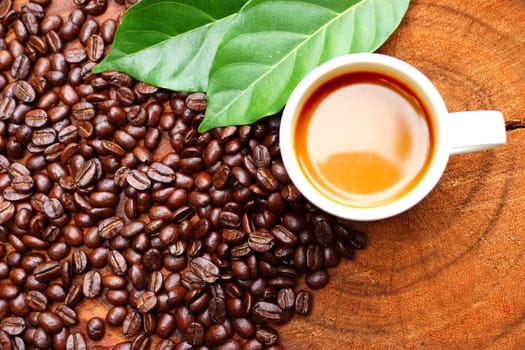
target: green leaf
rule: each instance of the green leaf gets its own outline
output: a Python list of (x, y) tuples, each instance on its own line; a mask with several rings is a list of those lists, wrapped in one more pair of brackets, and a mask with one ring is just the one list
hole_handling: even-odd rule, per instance
[(400, 23), (409, 5), (409, 0), (250, 0), (237, 15), (224, 35), (211, 66), (208, 90), (208, 105), (205, 117), (199, 128), (201, 132), (221, 126), (247, 124), (252, 123), (263, 117), (276, 113), (281, 110), (295, 87), (304, 76), (320, 64), (332, 58), (350, 53), (375, 51), (390, 36)]
[(236, 14), (248, 0), (142, 0), (127, 11), (120, 24), (108, 56), (92, 70), (96, 73), (111, 70), (120, 71), (148, 84), (178, 91), (204, 91), (207, 87), (209, 68), (223, 34)]

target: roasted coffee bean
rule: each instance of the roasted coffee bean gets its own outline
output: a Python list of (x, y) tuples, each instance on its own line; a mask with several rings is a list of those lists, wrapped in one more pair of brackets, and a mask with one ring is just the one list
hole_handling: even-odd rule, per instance
[(34, 58), (35, 60), (38, 55), (42, 56), (46, 54), (48, 50), (47, 44), (45, 40), (45, 39), (35, 35), (30, 35), (28, 39), (28, 40), (25, 52), (32, 52), (29, 50), (34, 50), (35, 52)]
[(306, 262), (306, 268), (311, 271), (315, 271), (319, 269), (324, 263), (324, 255), (322, 249), (319, 245), (315, 244), (311, 244), (307, 246), (305, 254), (306, 259), (305, 264)]
[(138, 296), (137, 303), (137, 310), (142, 313), (146, 313), (154, 309), (154, 308), (157, 304), (157, 298), (154, 292), (150, 291), (144, 291)]
[(227, 314), (226, 303), (225, 299), (222, 297), (215, 297), (211, 299), (210, 299), (208, 307), (210, 317), (213, 323), (218, 324), (223, 323), (226, 319)]
[(126, 274), (128, 266), (127, 265), (126, 259), (124, 257), (119, 251), (115, 250), (111, 250), (109, 253), (108, 258), (108, 264), (111, 270), (115, 275), (122, 276)]
[(206, 330), (204, 338), (206, 343), (213, 346), (217, 346), (222, 344), (225, 343), (228, 338), (228, 333), (224, 325), (220, 324), (218, 325), (214, 325), (210, 327)]
[(39, 265), (33, 272), (35, 279), (41, 282), (48, 282), (56, 278), (60, 277), (61, 266), (59, 262), (55, 261), (49, 261), (51, 262), (46, 262)]
[(255, 304), (253, 310), (253, 320), (258, 323), (271, 323), (269, 324), (281, 323), (283, 319), (283, 312), (282, 308), (278, 305), (273, 303), (265, 302), (262, 301)]
[(202, 257), (198, 257), (193, 259), (190, 263), (190, 268), (193, 273), (197, 276), (204, 281), (208, 283), (214, 283), (220, 276), (220, 272), (218, 267), (209, 260)]
[(4, 201), (0, 202), (0, 224), (4, 224), (8, 222), (14, 216), (16, 211), (15, 206), (14, 204), (8, 201)]
[(6, 96), (0, 100), (0, 120), (6, 120), (11, 118), (15, 110), (16, 106), (16, 102), (13, 97), (10, 97)]
[(175, 180), (175, 173), (172, 169), (167, 166), (159, 162), (155, 162), (150, 165), (147, 172), (147, 175), (151, 180), (163, 183), (169, 184)]
[(34, 101), (36, 97), (36, 93), (33, 87), (27, 81), (23, 80), (19, 80), (15, 82), (14, 81), (12, 89), (14, 97), (16, 97), (19, 101), (27, 103), (32, 102)]
[(59, 29), (62, 24), (62, 19), (60, 16), (56, 15), (49, 15), (42, 19), (42, 20), (40, 24), (40, 28), (43, 34), (47, 33), (50, 31), (55, 30), (55, 31)]
[(68, 306), (64, 304), (61, 304), (57, 306), (55, 313), (62, 319), (63, 323), (67, 326), (72, 326), (77, 324), (78, 322), (78, 316), (76, 312)]
[(131, 186), (137, 190), (142, 191), (149, 189), (151, 185), (151, 181), (145, 173), (139, 170), (135, 169), (133, 169), (127, 174), (126, 179), (127, 183)]
[[(20, 80), (26, 79), (29, 75), (31, 67), (31, 63), (29, 58), (25, 55), (20, 55), (15, 57), (10, 72), (13, 79)], [(26, 102), (32, 102), (30, 101), (23, 101)], [(14, 93), (16, 91), (13, 91), (13, 95)], [(13, 87), (14, 89), (14, 84)]]
[(193, 111), (200, 112), (204, 111), (206, 108), (207, 104), (206, 99), (206, 95), (203, 93), (191, 93), (186, 99), (186, 104), (189, 109)]
[(312, 296), (310, 292), (305, 290), (302, 290), (297, 293), (295, 301), (295, 313), (304, 316), (308, 315), (310, 312), (312, 304)]
[(65, 304), (70, 307), (75, 307), (82, 299), (82, 288), (78, 285), (72, 285), (69, 290), (64, 301)]
[[(45, 34), (45, 39), (48, 47), (50, 51), (54, 53), (58, 53), (62, 51), (63, 47), (63, 44), (62, 39), (59, 35), (55, 30), (51, 30)], [(42, 76), (45, 76), (45, 73), (43, 73)]]
[(93, 317), (88, 320), (86, 327), (87, 334), (90, 339), (95, 341), (100, 340), (104, 337), (105, 333), (105, 324), (103, 320), (99, 317)]
[(124, 336), (129, 337), (133, 337), (138, 334), (138, 333), (142, 327), (142, 319), (140, 315), (137, 311), (131, 310), (133, 311), (128, 312), (123, 322), (122, 327), (122, 332)]
[[(90, 36), (97, 33), (99, 29), (99, 25), (97, 21), (91, 18), (87, 18), (83, 24), (82, 25), (80, 29), (78, 38), (81, 43), (85, 45)], [(80, 1), (86, 2), (88, 1), (81, 0)], [(85, 4), (81, 4), (79, 5), (83, 5)], [(75, 1), (76, 2), (80, 0)]]
[(72, 333), (67, 337), (66, 344), (66, 350), (87, 350), (88, 348), (85, 340), (83, 335), (80, 333)]
[(172, 334), (175, 329), (176, 325), (175, 318), (172, 314), (168, 313), (162, 313), (158, 318), (156, 324), (155, 330), (155, 334), (161, 338), (169, 338)]
[(277, 302), (280, 307), (285, 310), (292, 309), (295, 305), (295, 294), (292, 288), (284, 288), (280, 290), (279, 291), (277, 295)]
[(102, 288), (101, 274), (97, 271), (88, 271), (85, 275), (83, 281), (82, 290), (85, 297), (91, 299), (96, 297), (100, 295)]
[(113, 327), (117, 327), (122, 325), (127, 314), (127, 309), (123, 306), (113, 306), (108, 312), (105, 317), (105, 321), (109, 326)]
[(196, 322), (192, 322), (186, 331), (186, 338), (188, 342), (195, 346), (201, 345), (203, 342), (204, 338), (205, 330), (204, 326), (200, 323)]
[(72, 255), (72, 268), (75, 273), (78, 274), (84, 273), (88, 268), (88, 258), (86, 253), (82, 250), (75, 250)]
[(306, 281), (307, 286), (311, 288), (312, 289), (320, 289), (326, 286), (329, 281), (329, 275), (326, 269), (319, 269), (319, 270), (312, 272), (306, 276), (305, 283)]
[(43, 311), (45, 312), (41, 312), (38, 316), (38, 320), (39, 324), (46, 332), (54, 334), (59, 332), (63, 327), (63, 322), (61, 318), (57, 316), (54, 312), (48, 311)]
[(25, 122), (29, 127), (34, 128), (39, 128), (44, 126), (48, 121), (48, 116), (46, 111), (42, 109), (33, 109), (26, 113), (25, 118)]
[(131, 345), (131, 350), (146, 350), (150, 349), (151, 345), (151, 340), (147, 334), (143, 333), (139, 333), (139, 334), (135, 336)]
[(106, 240), (114, 237), (119, 234), (122, 229), (124, 225), (123, 220), (117, 216), (113, 216), (106, 219), (99, 223), (98, 228), (98, 232), (99, 236)]
[(113, 39), (116, 29), (116, 21), (112, 19), (107, 19), (101, 24), (100, 29), (100, 33), (106, 43), (110, 43), (114, 40)]
[(27, 306), (36, 311), (44, 311), (47, 309), (48, 305), (48, 300), (46, 296), (41, 292), (37, 290), (30, 290), (24, 294), (25, 302)]
[(79, 121), (87, 121), (92, 120), (95, 116), (96, 112), (94, 107), (91, 103), (87, 102), (77, 102), (79, 103), (75, 103), (71, 108), (71, 111), (72, 117)]
[(258, 230), (249, 234), (248, 244), (251, 249), (257, 252), (263, 253), (271, 250), (275, 242), (275, 238), (270, 232)]
[(279, 341), (279, 337), (277, 331), (270, 327), (264, 326), (262, 327), (258, 327), (256, 331), (256, 339), (266, 346), (269, 346), (275, 344)]
[(11, 283), (4, 283), (0, 288), (0, 298), (5, 299), (10, 299), (14, 298), (18, 295), (19, 291), (19, 288), (15, 285)]
[(46, 216), (50, 219), (56, 219), (64, 215), (64, 209), (61, 202), (57, 199), (55, 198), (51, 198), (45, 202), (43, 206), (44, 212)]
[(40, 327), (36, 328), (29, 328), (25, 331), (24, 336), (24, 340), (26, 344), (31, 344), (39, 348), (43, 348), (48, 349), (51, 344), (51, 337), (45, 332), (43, 328)]
[(0, 325), (0, 330), (12, 336), (20, 335), (26, 328), (26, 322), (23, 317), (11, 316), (12, 317), (7, 317), (1, 320)]

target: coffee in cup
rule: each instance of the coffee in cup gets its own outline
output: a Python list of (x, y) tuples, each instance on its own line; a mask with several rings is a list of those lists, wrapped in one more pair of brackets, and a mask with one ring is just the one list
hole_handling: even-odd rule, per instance
[(459, 113), (448, 113), (441, 97), (433, 85), (423, 74), (407, 63), (388, 56), (376, 54), (352, 54), (335, 59), (317, 68), (304, 79), (294, 91), (283, 113), (280, 135), (283, 160), (292, 180), (303, 194), (316, 205), (335, 215), (351, 220), (374, 220), (389, 217), (405, 210), (419, 202), (436, 184), (443, 172), (450, 154), (486, 149), (505, 143), (506, 138), (503, 116), (497, 111), (479, 111)]

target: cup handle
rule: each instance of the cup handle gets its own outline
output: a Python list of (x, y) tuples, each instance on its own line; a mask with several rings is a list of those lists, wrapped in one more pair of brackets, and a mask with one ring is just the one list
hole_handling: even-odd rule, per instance
[(449, 154), (459, 154), (487, 150), (506, 143), (505, 119), (500, 111), (484, 110), (482, 111), (475, 111), (457, 112), (449, 113), (447, 136), (450, 140), (451, 149)]

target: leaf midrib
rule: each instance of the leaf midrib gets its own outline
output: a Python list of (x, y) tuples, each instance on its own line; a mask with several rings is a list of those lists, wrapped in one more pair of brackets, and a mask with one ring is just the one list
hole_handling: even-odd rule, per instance
[[(363, 4), (366, 0), (360, 0), (360, 2), (350, 7), (346, 10), (342, 12), (324, 25), (314, 32), (309, 36), (295, 48), (273, 65), (268, 66), (273, 68), (268, 70), (244, 89), (242, 90), (245, 91), (251, 89), (261, 80), (271, 73), (275, 68), (281, 64), (286, 60), (293, 54), (294, 54), (310, 40), (331, 24), (345, 15), (349, 12)], [(243, 94), (241, 94), (236, 97), (228, 104), (226, 106), (216, 113), (216, 115), (221, 115), (228, 109), (238, 100), (242, 97)], [(222, 69), (234, 64), (229, 64), (220, 68)], [(329, 9), (332, 13), (333, 11)]]

